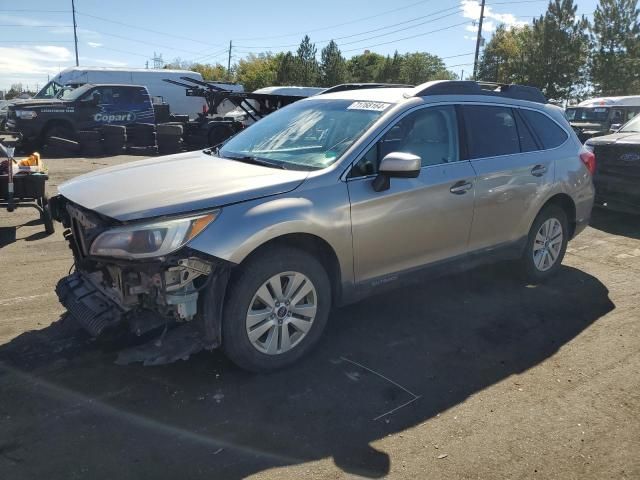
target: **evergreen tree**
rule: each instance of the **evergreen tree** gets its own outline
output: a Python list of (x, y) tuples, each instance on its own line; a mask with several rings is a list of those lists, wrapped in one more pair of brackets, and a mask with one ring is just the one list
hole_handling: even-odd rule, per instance
[(311, 41), (308, 35), (305, 35), (301, 42), (297, 51), (295, 72), (296, 72), (295, 78), (298, 85), (305, 86), (313, 86), (317, 84), (319, 68), (318, 62), (316, 58), (317, 52), (316, 46)]
[(335, 41), (331, 40), (329, 44), (321, 50), (320, 77), (320, 82), (321, 86), (329, 87), (344, 83), (346, 79), (346, 62), (339, 49)]
[(291, 85), (297, 82), (296, 68), (297, 66), (296, 58), (290, 51), (286, 53), (280, 53), (275, 57), (276, 69), (276, 74), (275, 85)]
[(531, 35), (524, 39), (524, 48), (528, 55), (524, 79), (527, 83), (540, 87), (549, 99), (569, 99), (586, 85), (589, 48), (589, 41), (587, 31), (589, 24), (585, 18), (576, 18), (577, 5), (574, 5), (573, 0), (553, 0), (549, 3), (547, 13), (534, 21), (531, 30)]
[(592, 28), (592, 38), (594, 45), (591, 64), (591, 78), (597, 93), (605, 95), (624, 95), (637, 93), (640, 88), (640, 33), (639, 12), (637, 8), (637, 0), (601, 0), (594, 14), (594, 20)]

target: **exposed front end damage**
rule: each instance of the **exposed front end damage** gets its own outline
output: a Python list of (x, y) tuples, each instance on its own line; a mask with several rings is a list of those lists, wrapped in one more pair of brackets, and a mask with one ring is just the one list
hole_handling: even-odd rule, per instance
[(146, 364), (161, 364), (184, 358), (204, 348), (211, 349), (220, 345), (221, 307), (231, 264), (227, 262), (185, 247), (163, 257), (141, 260), (130, 260), (96, 257), (89, 254), (91, 244), (103, 231), (118, 225), (114, 221), (82, 208), (59, 196), (53, 199), (54, 215), (66, 227), (65, 236), (74, 254), (75, 272), (60, 280), (56, 288), (59, 299), (74, 320), (93, 337), (97, 337), (107, 330), (117, 327), (126, 328), (136, 335), (140, 336), (157, 330), (158, 335), (150, 343), (129, 351), (121, 352), (119, 363), (142, 361)]

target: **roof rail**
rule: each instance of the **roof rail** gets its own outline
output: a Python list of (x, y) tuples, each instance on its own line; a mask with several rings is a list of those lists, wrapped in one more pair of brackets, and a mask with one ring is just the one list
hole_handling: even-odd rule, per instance
[(345, 83), (330, 87), (323, 91), (319, 93), (319, 95), (324, 94), (344, 91), (353, 90), (365, 89), (382, 88), (413, 88), (414, 85), (401, 84), (381, 83)]
[(492, 82), (476, 81), (445, 81), (432, 81), (418, 86), (413, 96), (448, 95), (486, 95), (503, 97), (540, 103), (547, 103), (547, 99), (539, 89), (535, 87), (511, 84), (505, 84)]

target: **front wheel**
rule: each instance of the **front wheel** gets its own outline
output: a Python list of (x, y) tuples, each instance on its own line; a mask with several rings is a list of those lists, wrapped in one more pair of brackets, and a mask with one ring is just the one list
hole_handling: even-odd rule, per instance
[(328, 276), (321, 264), (312, 256), (296, 249), (271, 248), (266, 250), (258, 257), (249, 260), (240, 270), (230, 284), (224, 310), (222, 344), (227, 356), (240, 367), (252, 371), (271, 371), (293, 364), (310, 350), (318, 341), (326, 325), (331, 304), (331, 290)]
[(536, 218), (529, 233), (526, 247), (521, 261), (526, 279), (533, 284), (542, 282), (554, 275), (560, 267), (565, 254), (569, 235), (567, 215), (563, 209), (554, 205), (543, 208)]

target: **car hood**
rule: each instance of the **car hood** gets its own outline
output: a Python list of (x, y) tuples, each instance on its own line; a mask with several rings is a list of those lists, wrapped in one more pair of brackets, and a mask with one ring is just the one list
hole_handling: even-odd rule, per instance
[(64, 197), (83, 207), (119, 221), (127, 221), (169, 215), (175, 215), (222, 206), (288, 192), (298, 187), (307, 178), (309, 171), (284, 170), (245, 163), (212, 156), (199, 151), (150, 159), (103, 169), (77, 177), (61, 185), (58, 190)]
[(68, 103), (59, 99), (28, 99), (14, 102), (8, 107), (11, 108), (18, 109), (35, 107), (52, 106), (57, 106), (61, 104)]
[(612, 134), (608, 135), (589, 139), (586, 143), (589, 145), (594, 146), (617, 144), (636, 144), (640, 145), (640, 132), (619, 132)]

